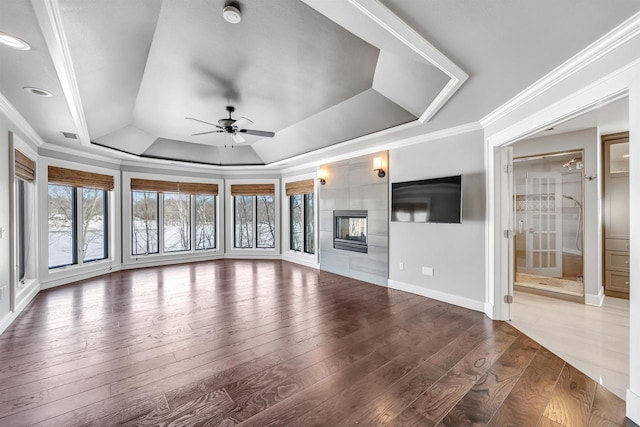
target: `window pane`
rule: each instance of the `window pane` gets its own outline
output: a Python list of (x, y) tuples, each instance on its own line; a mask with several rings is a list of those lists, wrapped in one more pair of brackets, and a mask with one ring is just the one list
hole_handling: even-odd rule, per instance
[(48, 251), (49, 255), (48, 264), (49, 268), (57, 267), (67, 265), (74, 264), (76, 259), (74, 210), (75, 206), (74, 187), (52, 184), (48, 186)]
[(89, 261), (103, 259), (107, 258), (107, 250), (106, 243), (107, 237), (106, 194), (105, 190), (82, 188), (82, 208), (83, 212), (82, 225), (83, 261)]
[(168, 252), (183, 251), (190, 250), (190, 200), (191, 196), (189, 194), (171, 193), (164, 193), (164, 212), (163, 216), (164, 226), (164, 251)]
[(154, 253), (159, 253), (158, 242), (158, 193), (154, 192), (132, 191), (132, 255), (138, 255)]
[(257, 201), (257, 248), (275, 248), (275, 203), (273, 195), (261, 195), (256, 197)]
[(216, 196), (210, 195), (195, 195), (196, 223), (196, 250), (212, 249), (216, 247), (216, 225), (215, 221), (216, 209)]
[(290, 196), (290, 235), (291, 239), (290, 244), (290, 249), (294, 251), (303, 251), (303, 210), (302, 203), (303, 195), (300, 194)]
[(234, 196), (234, 247), (239, 248), (253, 248), (253, 208), (254, 196)]
[(17, 232), (18, 254), (18, 281), (22, 282), (25, 278), (26, 272), (26, 233), (25, 226), (26, 228), (25, 197), (25, 182), (20, 179), (16, 179), (17, 189), (17, 219), (16, 223), (18, 228)]
[(309, 193), (304, 195), (304, 208), (305, 246), (304, 251), (311, 254), (315, 253), (315, 237), (314, 230), (315, 222), (314, 199), (314, 193)]

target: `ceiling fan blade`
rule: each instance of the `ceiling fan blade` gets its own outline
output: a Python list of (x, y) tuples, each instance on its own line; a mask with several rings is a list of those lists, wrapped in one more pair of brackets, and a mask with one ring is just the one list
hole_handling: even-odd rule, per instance
[(253, 124), (253, 122), (249, 119), (245, 117), (241, 117), (241, 118), (235, 121), (233, 125), (239, 129), (247, 127)]
[(236, 133), (234, 133), (232, 137), (233, 141), (236, 143), (243, 143), (247, 141), (240, 135)]
[(249, 135), (252, 135), (266, 137), (274, 137), (276, 133), (268, 131), (253, 130), (245, 129), (241, 129), (237, 132), (245, 133)]
[(215, 133), (221, 133), (225, 131), (219, 130), (211, 130), (213, 131), (208, 131), (204, 132), (191, 134), (191, 136), (195, 136), (208, 134)]
[(203, 123), (214, 126), (218, 128), (221, 128), (218, 124), (212, 123), (198, 119), (190, 117), (185, 117), (185, 119), (190, 120), (191, 120)]

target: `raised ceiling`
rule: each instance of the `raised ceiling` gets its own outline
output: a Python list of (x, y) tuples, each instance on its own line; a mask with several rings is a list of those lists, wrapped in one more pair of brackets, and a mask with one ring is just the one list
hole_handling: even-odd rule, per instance
[[(244, 14), (237, 26), (224, 22), (221, 12), (226, 0), (36, 0), (0, 2), (0, 30), (26, 39), (34, 48), (24, 53), (0, 46), (0, 93), (28, 121), (44, 142), (128, 159), (136, 156), (221, 165), (252, 165), (273, 164), (397, 126), (426, 123), (425, 130), (437, 130), (478, 120), (638, 11), (640, 3), (634, 0), (617, 0), (613, 5), (597, 0), (536, 2), (505, 0), (472, 3), (462, 0), (343, 0), (247, 0), (236, 3)], [(212, 129), (208, 125), (184, 119), (192, 116), (212, 123), (227, 115), (223, 108), (230, 103), (237, 108), (233, 118), (248, 117), (255, 123), (250, 128), (277, 132), (274, 138), (246, 137), (246, 143), (232, 147), (228, 134), (190, 135)], [(55, 95), (50, 98), (37, 98), (21, 89), (25, 86), (43, 87)], [(78, 140), (65, 139), (60, 131), (78, 133)]]

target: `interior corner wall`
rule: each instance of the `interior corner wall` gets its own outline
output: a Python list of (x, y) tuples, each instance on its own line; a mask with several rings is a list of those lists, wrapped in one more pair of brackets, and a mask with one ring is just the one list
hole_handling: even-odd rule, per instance
[(585, 295), (585, 301), (591, 304), (600, 305), (602, 297), (602, 242), (601, 219), (601, 169), (599, 135), (597, 127), (579, 131), (530, 139), (518, 142), (512, 146), (514, 157), (521, 157), (566, 151), (583, 150), (584, 172), (585, 177), (593, 176), (597, 178), (591, 181), (584, 180), (584, 243), (583, 260)]
[[(383, 156), (383, 166), (387, 169), (387, 152), (381, 152), (320, 166), (326, 173), (326, 184), (319, 187), (320, 269), (382, 286), (387, 286), (389, 241), (388, 237), (389, 215), (388, 190), (388, 174), (382, 179), (372, 170), (373, 158)], [(368, 210), (368, 253), (361, 253), (342, 250), (333, 248), (333, 210)]]
[[(484, 132), (480, 130), (389, 151), (390, 183), (457, 175), (462, 173), (462, 224), (411, 223), (391, 222), (389, 243), (390, 287), (405, 290), (480, 311), (484, 311), (485, 295), (485, 233), (486, 201), (484, 151)], [(422, 267), (433, 267), (433, 276), (422, 275)]]
[(10, 291), (10, 264), (11, 266), (10, 258), (11, 248), (9, 236), (10, 224), (10, 190), (9, 186), (10, 178), (9, 174), (10, 168), (9, 137), (9, 133), (12, 129), (9, 121), (4, 115), (0, 113), (0, 234), (0, 326), (4, 320), (10, 313), (11, 307), (10, 302), (11, 298)]

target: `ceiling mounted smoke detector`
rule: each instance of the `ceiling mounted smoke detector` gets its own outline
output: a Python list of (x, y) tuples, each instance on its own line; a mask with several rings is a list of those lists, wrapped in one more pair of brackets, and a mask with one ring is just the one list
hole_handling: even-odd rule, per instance
[(239, 23), (241, 20), (241, 14), (240, 10), (236, 7), (231, 5), (228, 5), (224, 7), (223, 12), (223, 16), (226, 21), (230, 23), (235, 24)]

